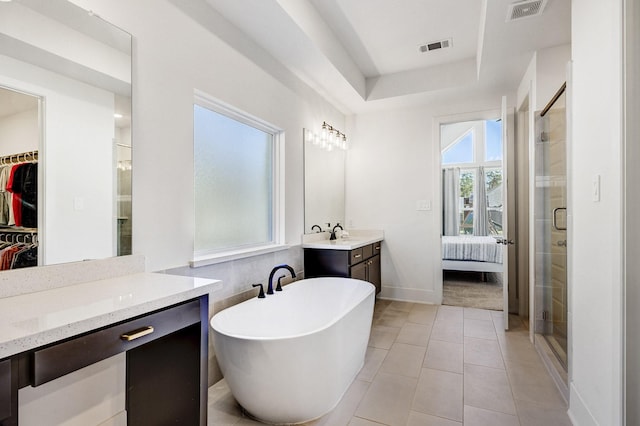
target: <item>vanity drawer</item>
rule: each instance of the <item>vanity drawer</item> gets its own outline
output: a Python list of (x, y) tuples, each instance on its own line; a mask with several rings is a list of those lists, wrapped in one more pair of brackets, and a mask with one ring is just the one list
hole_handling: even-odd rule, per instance
[(363, 259), (367, 259), (371, 257), (373, 254), (373, 244), (370, 244), (362, 247), (363, 255)]
[(31, 385), (37, 386), (117, 354), (134, 348), (196, 323), (200, 322), (200, 304), (199, 300), (194, 300), (134, 319), (60, 343), (33, 352), (31, 360)]
[(383, 242), (379, 241), (372, 244), (372, 255), (380, 254), (381, 252), (381, 245), (382, 243)]
[(351, 249), (350, 256), (350, 264), (353, 265), (358, 263), (364, 260), (365, 258), (363, 254), (363, 247), (352, 250)]

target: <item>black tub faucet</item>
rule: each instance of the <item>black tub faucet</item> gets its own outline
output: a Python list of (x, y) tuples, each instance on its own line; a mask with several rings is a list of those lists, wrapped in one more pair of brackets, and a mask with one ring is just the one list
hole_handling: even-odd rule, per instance
[(273, 287), (273, 279), (276, 272), (280, 269), (287, 269), (290, 273), (292, 278), (295, 278), (296, 276), (295, 272), (291, 266), (284, 264), (283, 265), (279, 265), (273, 268), (269, 276), (268, 288), (267, 293), (268, 295), (274, 294)]
[(340, 228), (340, 230), (344, 230), (342, 226), (338, 223), (333, 228), (331, 232), (330, 239), (331, 240), (336, 240), (336, 228)]

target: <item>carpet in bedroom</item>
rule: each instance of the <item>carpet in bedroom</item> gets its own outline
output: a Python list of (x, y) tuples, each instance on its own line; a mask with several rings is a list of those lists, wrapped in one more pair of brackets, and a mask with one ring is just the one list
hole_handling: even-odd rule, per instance
[(501, 273), (486, 273), (486, 282), (481, 281), (481, 274), (473, 272), (444, 271), (443, 276), (443, 305), (457, 306), (503, 311), (503, 298)]

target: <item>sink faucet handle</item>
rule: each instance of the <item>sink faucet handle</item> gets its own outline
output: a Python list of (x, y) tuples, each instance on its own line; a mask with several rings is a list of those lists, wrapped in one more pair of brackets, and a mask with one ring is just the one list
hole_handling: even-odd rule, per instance
[(284, 277), (285, 279), (285, 275), (283, 275), (278, 278), (277, 285), (275, 291), (282, 291), (281, 281)]
[(260, 287), (259, 293), (257, 297), (260, 298), (265, 298), (264, 287), (263, 289), (263, 284), (259, 283), (257, 284), (252, 284), (252, 287)]

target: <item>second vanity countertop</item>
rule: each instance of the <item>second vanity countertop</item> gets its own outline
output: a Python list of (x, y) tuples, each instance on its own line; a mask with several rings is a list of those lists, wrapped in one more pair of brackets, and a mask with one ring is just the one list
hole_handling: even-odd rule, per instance
[(10, 297), (0, 298), (0, 359), (138, 316), (210, 293), (221, 288), (221, 282), (217, 280), (170, 275), (159, 273), (138, 273), (119, 277), (83, 283)]
[(302, 248), (338, 250), (351, 250), (384, 240), (384, 232), (380, 230), (348, 230), (349, 237), (345, 239), (341, 238), (334, 240), (329, 240), (329, 233), (325, 232), (313, 234), (305, 234), (302, 238)]

